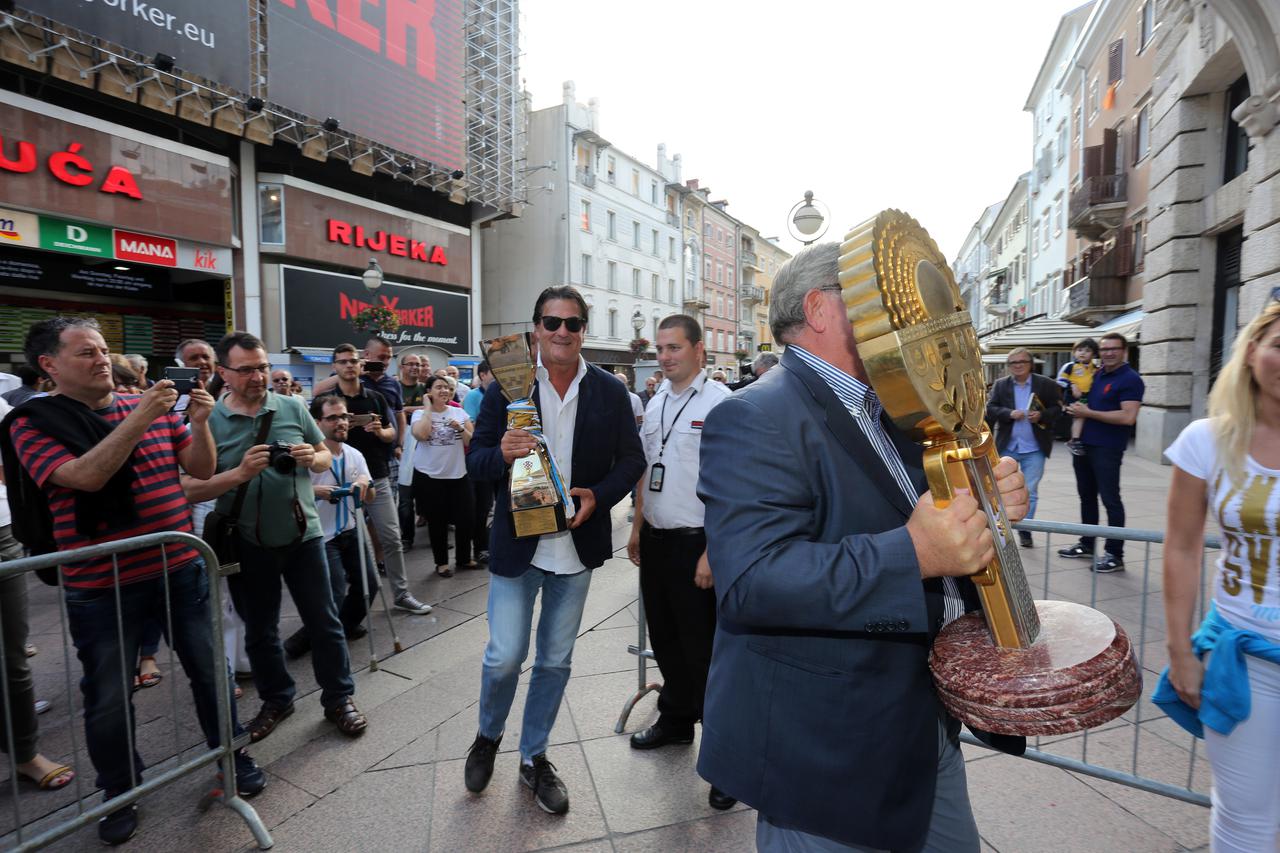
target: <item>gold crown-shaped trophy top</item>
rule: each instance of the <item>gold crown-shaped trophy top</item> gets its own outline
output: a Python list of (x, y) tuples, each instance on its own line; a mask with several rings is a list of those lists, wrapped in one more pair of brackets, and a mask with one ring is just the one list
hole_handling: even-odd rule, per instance
[(987, 622), (997, 646), (1030, 647), (1039, 632), (1038, 618), (992, 473), (998, 460), (992, 435), (985, 422), (986, 393), (979, 346), (970, 317), (950, 269), (935, 242), (915, 219), (898, 210), (885, 210), (849, 231), (840, 246), (839, 281), (861, 360), (886, 413), (900, 429), (925, 446), (924, 467), (935, 502), (945, 508), (958, 488), (967, 488), (982, 503), (996, 541), (997, 557), (986, 569), (973, 576), (983, 600)]

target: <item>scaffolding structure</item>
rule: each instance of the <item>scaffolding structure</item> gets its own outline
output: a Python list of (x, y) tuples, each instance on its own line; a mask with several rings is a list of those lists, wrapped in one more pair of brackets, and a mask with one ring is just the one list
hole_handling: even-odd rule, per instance
[(518, 0), (468, 0), (465, 17), (466, 119), (468, 154), (467, 192), (472, 200), (494, 209), (519, 214), (519, 208), (512, 209), (525, 195), (523, 166), (527, 124), (518, 73)]

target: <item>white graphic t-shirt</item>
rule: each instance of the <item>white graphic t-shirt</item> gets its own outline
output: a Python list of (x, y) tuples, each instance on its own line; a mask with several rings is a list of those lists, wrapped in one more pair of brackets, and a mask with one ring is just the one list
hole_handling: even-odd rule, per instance
[(1220, 465), (1210, 419), (1200, 419), (1189, 424), (1164, 454), (1170, 461), (1186, 472), (1206, 482), (1208, 504), (1222, 531), (1224, 541), (1213, 586), (1213, 598), (1220, 613), (1237, 628), (1255, 631), (1272, 641), (1280, 641), (1280, 477), (1280, 471), (1263, 467), (1251, 457), (1246, 458), (1243, 482), (1233, 482), (1225, 467)]
[(465, 452), (461, 434), (448, 425), (451, 420), (464, 426), (470, 420), (465, 411), (459, 407), (447, 406), (444, 412), (435, 412), (428, 408), (421, 409), (413, 414), (411, 425), (425, 418), (430, 418), (432, 427), (428, 440), (417, 442), (413, 452), (413, 464), (415, 469), (424, 473), (434, 479), (460, 479), (466, 475)]

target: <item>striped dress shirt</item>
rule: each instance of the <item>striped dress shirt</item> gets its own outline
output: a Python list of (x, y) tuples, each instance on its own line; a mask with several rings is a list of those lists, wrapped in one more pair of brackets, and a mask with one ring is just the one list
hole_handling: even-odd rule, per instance
[[(794, 344), (787, 346), (827, 384), (864, 434), (910, 503), (914, 505), (919, 499), (900, 455), (884, 429), (881, 417), (883, 410), (875, 391), (858, 379), (798, 346)], [(943, 577), (944, 603), (944, 624), (964, 615), (965, 607), (956, 579), (951, 577)]]

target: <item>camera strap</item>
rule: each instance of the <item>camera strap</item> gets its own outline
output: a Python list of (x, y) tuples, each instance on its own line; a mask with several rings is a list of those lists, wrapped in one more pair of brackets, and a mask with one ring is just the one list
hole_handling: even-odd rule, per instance
[[(227, 518), (233, 527), (236, 524), (242, 511), (250, 481), (246, 481), (239, 486), (230, 512)], [(265, 416), (261, 422), (256, 438), (251, 447), (263, 444), (270, 430), (274, 415), (274, 410), (267, 410)]]

